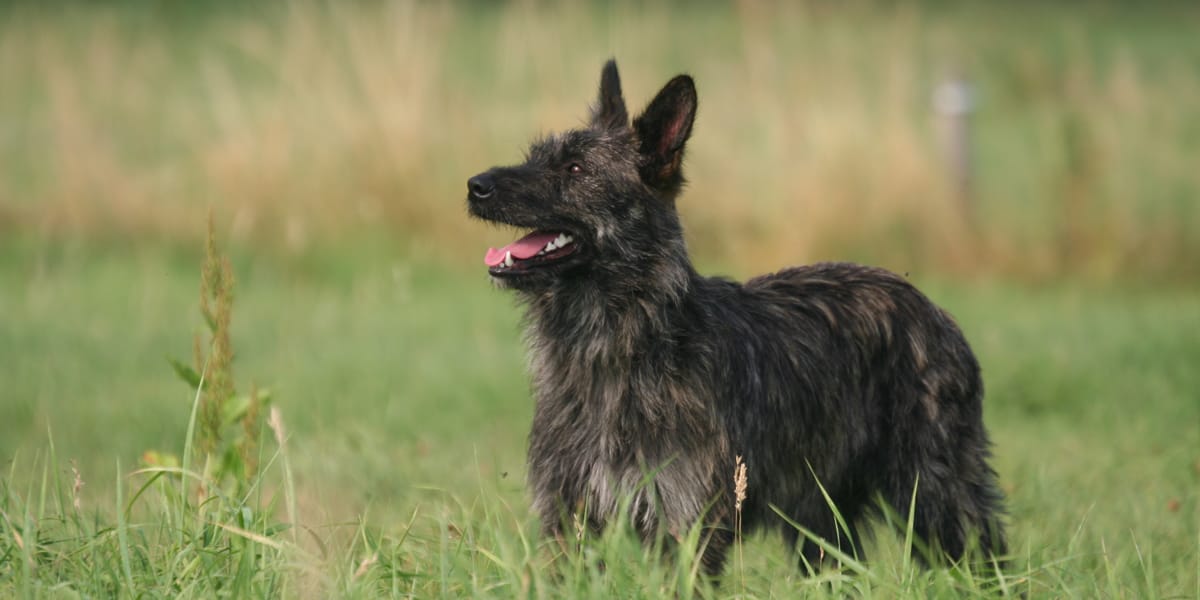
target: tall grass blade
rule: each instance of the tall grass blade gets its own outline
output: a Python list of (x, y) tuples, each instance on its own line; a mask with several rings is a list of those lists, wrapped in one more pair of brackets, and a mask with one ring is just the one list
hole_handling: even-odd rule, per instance
[(128, 535), (128, 523), (124, 508), (123, 487), (120, 462), (118, 459), (117, 463), (116, 490), (117, 516), (117, 531), (122, 568), (129, 594), (132, 598), (137, 596), (132, 570), (131, 558)]
[(1143, 597), (1152, 600), (1157, 599), (1157, 588), (1153, 571), (1153, 564), (1152, 557), (1147, 553), (1144, 554), (1138, 542), (1135, 534), (1131, 531), (1130, 533), (1133, 546), (1140, 566), (1142, 571), (1143, 581), (1145, 585), (1145, 593)]
[[(807, 466), (823, 497), (827, 505), (833, 514), (839, 531), (845, 534), (851, 546), (851, 551), (856, 558), (858, 557), (858, 548), (854, 547), (854, 538), (851, 528), (830, 496), (810, 464), (806, 462)], [(840, 534), (838, 544), (840, 548)]]
[(912, 554), (914, 543), (914, 530), (916, 507), (917, 496), (920, 478), (918, 473), (914, 480), (914, 485), (908, 508), (902, 551), (902, 573), (906, 578), (911, 571), (912, 561)]
[(878, 581), (878, 576), (871, 571), (867, 566), (835, 545), (817, 535), (807, 528), (792, 519), (777, 506), (771, 504), (771, 509), (791, 527), (795, 529), (806, 539), (818, 545), (829, 555), (856, 574), (863, 576), (872, 581)]
[[(181, 458), (181, 472), (186, 474), (191, 472), (195, 434), (205, 379), (207, 375), (209, 358), (206, 358), (200, 374), (199, 384), (197, 385), (185, 435), (183, 454)], [(178, 547), (182, 549), (185, 545), (187, 530), (186, 526), (188, 511), (188, 486), (185, 478), (180, 481), (179, 493), (178, 516), (177, 521), (179, 529), (178, 538)], [(207, 354), (211, 357), (211, 349)]]

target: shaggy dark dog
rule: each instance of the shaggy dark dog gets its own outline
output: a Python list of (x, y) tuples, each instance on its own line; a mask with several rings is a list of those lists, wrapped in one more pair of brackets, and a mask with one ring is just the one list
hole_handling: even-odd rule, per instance
[[(774, 526), (816, 567), (824, 553), (774, 512), (779, 511), (831, 543), (859, 546), (856, 525), (885, 506), (906, 520), (915, 491), (914, 531), (934, 549), (959, 559), (975, 541), (990, 554), (1005, 550), (996, 475), (988, 463), (990, 445), (982, 421), (982, 385), (978, 363), (953, 319), (902, 278), (884, 270), (849, 264), (823, 264), (792, 268), (741, 283), (698, 275), (688, 257), (675, 204), (683, 182), (681, 163), (698, 104), (693, 79), (683, 74), (669, 81), (639, 117), (629, 120), (614, 61), (603, 68), (599, 96), (588, 127), (537, 140), (522, 165), (492, 169), (469, 179), (469, 212), (476, 217), (533, 232), (485, 257), (496, 285), (515, 291), (526, 307), (536, 406), (529, 446), (529, 485), (547, 535), (563, 537), (572, 518), (582, 518), (596, 531), (618, 516), (622, 500), (632, 497), (631, 515), (643, 537), (679, 537), (698, 522), (707, 528), (702, 558), (709, 573), (720, 573), (733, 533), (735, 456), (748, 466), (749, 491), (742, 513), (743, 527)], [(851, 528), (840, 531), (821, 485)]]

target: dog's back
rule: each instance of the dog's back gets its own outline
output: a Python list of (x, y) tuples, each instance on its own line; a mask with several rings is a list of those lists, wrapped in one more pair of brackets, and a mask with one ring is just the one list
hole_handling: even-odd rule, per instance
[(773, 504), (826, 539), (838, 538), (828, 505), (816, 483), (820, 483), (849, 524), (876, 508), (877, 495), (904, 515), (917, 485), (916, 531), (952, 556), (962, 556), (972, 529), (987, 550), (1002, 550), (1005, 542), (996, 522), (1001, 501), (993, 470), (988, 466), (989, 444), (982, 422), (982, 382), (978, 363), (954, 320), (901, 277), (880, 269), (837, 263), (795, 268), (748, 281), (743, 302), (725, 306), (727, 318), (738, 326), (722, 332), (727, 340), (746, 340), (726, 347), (725, 359), (738, 366), (733, 385), (748, 391), (723, 404), (726, 422), (737, 422), (747, 448), (772, 449), (761, 456), (745, 455), (752, 477), (803, 482), (770, 496), (771, 489), (750, 504), (763, 520), (774, 517), (768, 506)]

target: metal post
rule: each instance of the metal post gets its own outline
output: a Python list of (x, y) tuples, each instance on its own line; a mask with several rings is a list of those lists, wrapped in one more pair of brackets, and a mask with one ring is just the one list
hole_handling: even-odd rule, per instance
[(962, 76), (956, 74), (942, 81), (935, 89), (933, 101), (934, 107), (939, 116), (942, 148), (958, 202), (968, 223), (974, 223), (972, 158), (971, 147), (970, 116), (974, 109), (975, 100), (972, 87)]

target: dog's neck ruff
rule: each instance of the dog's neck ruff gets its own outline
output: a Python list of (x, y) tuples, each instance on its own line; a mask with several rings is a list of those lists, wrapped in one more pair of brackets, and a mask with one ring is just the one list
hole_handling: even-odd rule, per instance
[(583, 360), (606, 358), (617, 359), (630, 358), (642, 340), (649, 340), (666, 336), (699, 277), (683, 253), (683, 257), (666, 258), (637, 270), (637, 274), (597, 272), (586, 278), (564, 279), (541, 291), (520, 294), (527, 305), (526, 319), (531, 342), (578, 348), (589, 347), (593, 350), (578, 357)]

